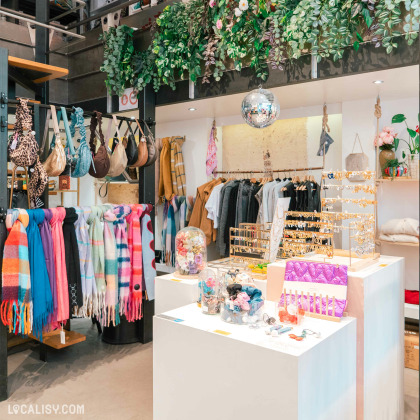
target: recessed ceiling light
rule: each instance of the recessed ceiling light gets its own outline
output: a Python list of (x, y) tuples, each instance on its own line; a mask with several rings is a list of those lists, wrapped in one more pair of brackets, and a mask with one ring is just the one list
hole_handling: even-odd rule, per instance
[(194, 111), (197, 109), (193, 107), (192, 107), (187, 109), (190, 111)]
[(385, 82), (382, 80), (377, 80), (372, 83), (377, 84), (381, 84)]

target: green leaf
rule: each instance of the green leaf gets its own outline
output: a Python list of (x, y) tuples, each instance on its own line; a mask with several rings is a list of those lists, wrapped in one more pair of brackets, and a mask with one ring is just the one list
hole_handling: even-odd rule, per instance
[(359, 51), (358, 50), (360, 46), (359, 42), (355, 41), (353, 44), (353, 47), (355, 51)]
[(363, 39), (361, 35), (357, 32), (356, 31), (356, 36), (359, 41), (362, 42), (363, 42)]
[(411, 138), (415, 138), (417, 134), (416, 131), (409, 128), (407, 128), (407, 132), (408, 132)]
[(400, 140), (397, 138), (395, 138), (394, 141), (394, 146), (395, 152), (398, 148)]
[(392, 117), (392, 123), (401, 123), (405, 121), (406, 120), (406, 116), (405, 118), (404, 114), (397, 114)]

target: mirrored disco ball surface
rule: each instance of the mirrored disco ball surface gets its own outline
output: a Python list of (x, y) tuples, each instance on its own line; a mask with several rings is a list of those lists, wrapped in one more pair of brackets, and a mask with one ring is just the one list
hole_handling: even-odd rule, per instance
[(247, 124), (255, 128), (261, 128), (268, 127), (276, 121), (280, 114), (280, 105), (276, 97), (268, 90), (260, 88), (249, 93), (244, 99), (242, 103), (242, 115)]

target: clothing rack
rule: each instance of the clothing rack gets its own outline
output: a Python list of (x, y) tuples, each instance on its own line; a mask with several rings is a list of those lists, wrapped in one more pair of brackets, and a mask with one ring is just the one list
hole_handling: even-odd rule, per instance
[[(235, 170), (233, 171), (215, 171), (212, 173), (217, 174), (238, 174), (253, 173), (251, 174), (260, 173), (264, 174), (268, 172), (267, 171), (261, 170)], [(269, 171), (273, 173), (280, 172), (300, 172), (305, 171), (320, 170), (324, 170), (324, 166), (320, 167), (319, 167), (288, 169), (283, 169), (275, 170)]]

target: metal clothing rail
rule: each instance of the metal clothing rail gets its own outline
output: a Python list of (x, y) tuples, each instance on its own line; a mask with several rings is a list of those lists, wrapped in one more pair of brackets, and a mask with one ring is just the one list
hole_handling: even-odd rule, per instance
[[(117, 120), (128, 121), (133, 121), (135, 120), (130, 117), (116, 116)], [(9, 99), (8, 102), (9, 106), (12, 105), (17, 105), (18, 101), (14, 99)], [(84, 116), (92, 116), (94, 115), (94, 111), (87, 111), (83, 110), (84, 112)], [(46, 109), (50, 108), (50, 104), (35, 104), (42, 108)], [(106, 113), (102, 113), (102, 117), (105, 118), (114, 118), (114, 116), (111, 114)], [(73, 108), (65, 107), (66, 111), (71, 112), (73, 112)], [(146, 122), (150, 127), (150, 125), (154, 125), (154, 121), (151, 122), (147, 120)], [(33, 106), (35, 103), (32, 102), (28, 102), (27, 106)], [(61, 107), (61, 105), (59, 104), (51, 104), (57, 107)], [(140, 121), (145, 122), (141, 119), (138, 120)]]
[(305, 171), (320, 170), (324, 170), (324, 166), (320, 167), (301, 168), (270, 170), (271, 171), (263, 170), (256, 170), (258, 171), (250, 170), (245, 170), (223, 171), (214, 171), (214, 174), (242, 174), (249, 173), (253, 174), (258, 173), (262, 173), (262, 174), (270, 172), (270, 173), (283, 172), (300, 172)]

